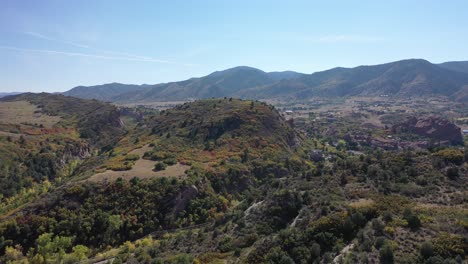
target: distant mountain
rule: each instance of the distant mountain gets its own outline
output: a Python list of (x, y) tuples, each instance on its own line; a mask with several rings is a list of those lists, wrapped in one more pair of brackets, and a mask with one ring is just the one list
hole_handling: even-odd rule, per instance
[(451, 62), (437, 65), (421, 59), (411, 59), (383, 64), (350, 68), (336, 68), (311, 74), (305, 74), (289, 71), (268, 73), (254, 68), (243, 66), (215, 72), (207, 76), (180, 81), (153, 85), (135, 85), (113, 84), (85, 87), (77, 87), (64, 94), (84, 98), (94, 98), (100, 100), (124, 103), (129, 102), (172, 101), (218, 97), (234, 97), (260, 99), (280, 98), (285, 99), (300, 99), (316, 97), (374, 96), (383, 94), (402, 97), (415, 96), (446, 96), (459, 101), (465, 101), (468, 97), (468, 72), (463, 72), (465, 62)]
[(222, 71), (218, 71), (204, 77), (198, 78), (194, 78), (180, 82), (174, 82), (156, 85), (151, 88), (140, 93), (134, 94), (134, 92), (126, 93), (116, 97), (116, 101), (127, 101), (129, 97), (133, 101), (145, 101), (178, 100), (201, 98), (220, 97), (231, 95), (243, 89), (247, 89), (255, 87), (259, 87), (276, 82), (268, 74), (260, 70), (253, 68), (244, 66), (240, 66)]
[(193, 98), (200, 98), (221, 97), (225, 95), (232, 94), (241, 89), (247, 89), (271, 84), (280, 79), (287, 78), (292, 78), (300, 73), (288, 72), (279, 72), (267, 73), (254, 68), (243, 66), (215, 72), (203, 77), (190, 79), (178, 82), (172, 82), (153, 85), (131, 85), (115, 83), (93, 86), (78, 86), (64, 93), (66, 95), (89, 99), (91, 98), (105, 101), (124, 102), (154, 101), (175, 100), (183, 100)]
[(268, 72), (268, 76), (272, 79), (273, 79), (277, 81), (282, 80), (293, 79), (298, 78), (304, 75), (306, 75), (305, 74), (292, 71), (283, 71), (281, 72)]
[(439, 66), (450, 70), (457, 71), (461, 72), (468, 73), (468, 61), (453, 61), (451, 62), (447, 62), (439, 64), (438, 64)]
[(85, 99), (95, 99), (103, 101), (112, 101), (112, 98), (119, 95), (123, 93), (140, 91), (148, 88), (148, 85), (136, 85), (128, 84), (112, 83), (100, 85), (92, 86), (79, 86), (72, 89), (63, 93), (64, 95), (77, 97)]
[(0, 98), (4, 97), (9, 96), (20, 94), (22, 93), (20, 92), (5, 92), (7, 93), (3, 92), (0, 92)]

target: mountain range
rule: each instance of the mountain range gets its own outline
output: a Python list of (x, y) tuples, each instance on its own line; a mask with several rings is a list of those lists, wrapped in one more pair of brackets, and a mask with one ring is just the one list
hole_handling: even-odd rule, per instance
[(212, 73), (206, 76), (177, 82), (173, 82), (150, 85), (134, 85), (115, 83), (93, 86), (79, 86), (65, 92), (64, 95), (121, 103), (161, 101), (173, 101), (197, 99), (216, 97), (233, 97), (257, 99), (306, 99), (316, 97), (378, 96), (387, 95), (400, 97), (445, 96), (457, 101), (468, 101), (468, 61), (450, 62), (434, 64), (422, 59), (408, 59), (384, 64), (349, 68), (339, 67), (310, 74), (305, 74), (291, 71), (277, 72), (267, 72), (254, 68), (242, 66)]

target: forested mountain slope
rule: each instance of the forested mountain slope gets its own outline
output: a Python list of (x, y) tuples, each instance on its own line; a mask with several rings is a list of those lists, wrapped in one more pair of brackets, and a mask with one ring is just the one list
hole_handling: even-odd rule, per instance
[(217, 97), (239, 97), (249, 99), (305, 99), (319, 97), (379, 96), (383, 95), (403, 98), (412, 97), (426, 97), (443, 96), (460, 101), (464, 101), (467, 93), (468, 85), (468, 76), (464, 62), (451, 62), (440, 64), (434, 64), (421, 59), (410, 59), (377, 65), (363, 66), (352, 68), (336, 68), (310, 74), (304, 74), (293, 72), (272, 72), (268, 73), (254, 68), (242, 66), (216, 72), (200, 78), (193, 78), (183, 81), (141, 86), (117, 84), (110, 84), (86, 87), (77, 87), (63, 94), (85, 98), (92, 98), (121, 103), (163, 101), (179, 101)]

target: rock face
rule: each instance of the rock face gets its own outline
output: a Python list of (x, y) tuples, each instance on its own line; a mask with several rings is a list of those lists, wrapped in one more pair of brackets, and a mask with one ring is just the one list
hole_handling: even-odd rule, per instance
[(452, 123), (445, 119), (438, 117), (432, 116), (427, 117), (422, 117), (418, 118), (414, 117), (409, 118), (408, 120), (402, 123), (393, 126), (392, 129), (393, 133), (407, 132), (430, 138), (434, 140), (438, 141), (442, 143), (457, 144), (463, 144), (463, 138), (461, 133), (461, 129)]
[(196, 186), (194, 185), (190, 185), (192, 186), (187, 187), (180, 192), (175, 200), (175, 204), (172, 216), (173, 217), (175, 216), (185, 209), (191, 199), (195, 198), (199, 192)]

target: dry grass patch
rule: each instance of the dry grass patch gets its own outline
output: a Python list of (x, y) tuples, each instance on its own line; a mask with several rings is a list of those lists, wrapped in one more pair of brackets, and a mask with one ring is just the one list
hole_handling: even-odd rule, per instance
[(353, 208), (365, 208), (373, 206), (376, 203), (371, 199), (358, 199), (360, 200), (354, 201), (349, 203), (349, 206)]
[(16, 101), (14, 102), (0, 102), (0, 123), (7, 124), (23, 124), (25, 123), (41, 125), (47, 128), (51, 128), (62, 119), (58, 116), (50, 116), (42, 113), (40, 108), (26, 101)]
[(90, 177), (88, 180), (95, 182), (104, 181), (114, 181), (120, 178), (124, 179), (129, 180), (135, 177), (142, 179), (150, 178), (155, 177), (177, 177), (181, 178), (186, 176), (185, 171), (189, 169), (190, 166), (179, 163), (169, 166), (165, 170), (157, 171), (152, 170), (157, 162), (155, 161), (147, 160), (142, 158), (143, 154), (148, 151), (152, 149), (149, 145), (146, 145), (141, 148), (135, 149), (128, 153), (134, 155), (138, 155), (141, 157), (135, 163), (130, 170), (122, 171), (117, 171), (107, 170), (103, 172), (98, 173)]

